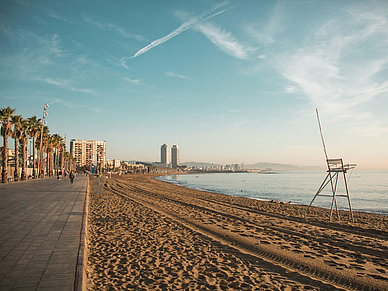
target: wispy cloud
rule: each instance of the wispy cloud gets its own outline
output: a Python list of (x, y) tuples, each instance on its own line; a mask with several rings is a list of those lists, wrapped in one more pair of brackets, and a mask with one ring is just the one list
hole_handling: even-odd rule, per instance
[[(193, 17), (188, 21), (185, 22), (176, 29), (167, 35), (151, 42), (150, 44), (142, 48), (135, 53), (131, 58), (135, 58), (143, 54), (153, 48), (159, 45), (164, 43), (174, 37), (191, 28), (194, 24), (198, 23), (201, 19), (209, 18), (208, 16), (221, 7), (229, 3), (230, 2), (223, 2), (221, 3), (216, 5), (212, 8), (197, 16)], [(215, 15), (219, 15), (221, 13), (217, 12), (213, 14)]]
[(75, 108), (75, 104), (67, 101), (65, 101), (59, 98), (57, 98), (53, 100), (49, 100), (49, 105), (52, 105), (57, 103), (62, 105), (63, 106), (64, 106), (71, 109)]
[(377, 137), (388, 134), (388, 128), (387, 126), (383, 126), (376, 122), (371, 124), (360, 126), (356, 126), (352, 128), (352, 132), (357, 136), (361, 136), (365, 138), (372, 137)]
[(58, 98), (57, 98), (53, 100), (49, 100), (49, 104), (51, 105), (58, 104), (61, 106), (66, 107), (70, 109), (86, 110), (95, 113), (112, 113), (107, 110), (98, 108), (99, 107), (91, 106), (88, 104), (86, 105), (79, 102), (72, 102), (66, 101), (62, 99)]
[(61, 49), (60, 44), (61, 40), (58, 34), (56, 33), (43, 36), (38, 35), (30, 31), (21, 29), (12, 29), (11, 27), (0, 24), (0, 32), (10, 41), (16, 44), (21, 45), (22, 43), (25, 53), (27, 54), (31, 52), (36, 52), (43, 55), (47, 57), (61, 57), (65, 55), (65, 52)]
[(274, 44), (277, 40), (278, 35), (284, 31), (287, 27), (287, 20), (289, 13), (287, 13), (287, 7), (283, 1), (278, 1), (274, 7), (274, 8), (268, 22), (266, 24), (260, 23), (256, 25), (252, 26), (246, 26), (245, 28), (248, 33), (260, 44), (264, 46), (268, 46)]
[(248, 59), (249, 55), (248, 52), (254, 49), (248, 48), (239, 43), (231, 33), (223, 30), (216, 26), (211, 23), (207, 22), (208, 23), (197, 23), (194, 28), (196, 29), (205, 35), (208, 39), (225, 53), (237, 58), (242, 59)]
[(174, 73), (175, 72), (167, 72), (164, 74), (168, 76), (180, 78), (185, 80), (189, 80), (190, 79), (186, 76)]
[(69, 23), (76, 23), (76, 21), (71, 20), (61, 15), (56, 14), (56, 13), (51, 10), (47, 9), (49, 10), (46, 10), (47, 15), (55, 19), (63, 21)]
[(129, 57), (124, 57), (119, 60), (119, 61), (123, 67), (127, 69), (128, 70), (130, 70), (130, 67), (126, 65), (126, 62), (131, 58)]
[(52, 79), (50, 78), (40, 79), (39, 78), (35, 80), (43, 82), (53, 85), (54, 85), (62, 89), (70, 91), (84, 93), (91, 94), (95, 94), (95, 92), (91, 89), (80, 88), (73, 85), (73, 81), (69, 79)]
[(136, 34), (129, 33), (123, 28), (111, 23), (106, 22), (106, 23), (96, 20), (90, 16), (87, 16), (83, 15), (83, 18), (85, 22), (92, 25), (102, 29), (110, 31), (114, 31), (120, 35), (125, 38), (133, 38), (139, 41), (144, 41), (144, 37), (140, 35)]
[(67, 57), (68, 53), (61, 47), (61, 39), (58, 34), (40, 36), (30, 31), (19, 29), (14, 30), (9, 27), (0, 26), (0, 32), (9, 45), (11, 44), (17, 47), (22, 47), (23, 49), (14, 50), (0, 56), (0, 64), (3, 69), (0, 74), (4, 74), (7, 72), (8, 77), (15, 73), (14, 77), (26, 79), (36, 75), (54, 65), (57, 61)]
[(293, 86), (287, 86), (285, 90), (287, 94), (288, 93), (294, 93), (298, 91), (297, 87)]
[[(331, 19), (314, 34), (308, 45), (297, 50), (284, 52), (284, 57), (279, 58), (279, 67), (284, 77), (295, 84), (308, 99), (313, 106), (321, 108), (323, 112), (331, 115), (333, 121), (348, 118), (356, 118), (366, 115), (361, 114), (364, 110), (363, 105), (379, 95), (388, 93), (388, 83), (381, 73), (388, 68), (388, 59), (386, 53), (388, 49), (388, 20), (376, 11), (372, 11), (361, 13), (348, 13), (341, 19)], [(285, 89), (293, 88), (292, 92), (297, 89), (293, 86)]]
[(140, 84), (140, 80), (138, 79), (132, 79), (127, 77), (123, 77), (123, 81), (124, 80), (130, 83), (136, 84)]

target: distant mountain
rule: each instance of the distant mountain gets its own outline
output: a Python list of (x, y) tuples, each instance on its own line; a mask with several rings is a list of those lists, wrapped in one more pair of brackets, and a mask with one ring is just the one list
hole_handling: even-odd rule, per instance
[(265, 170), (267, 169), (281, 171), (320, 171), (325, 170), (321, 168), (316, 166), (301, 166), (285, 164), (275, 163), (262, 162), (251, 165), (244, 165), (245, 170), (246, 169), (256, 169)]

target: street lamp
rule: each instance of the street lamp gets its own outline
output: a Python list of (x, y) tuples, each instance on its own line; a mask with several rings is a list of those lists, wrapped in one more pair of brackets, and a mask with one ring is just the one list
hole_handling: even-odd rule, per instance
[(42, 165), (43, 154), (42, 153), (42, 147), (43, 131), (44, 125), (48, 123), (47, 122), (45, 119), (48, 114), (46, 111), (49, 106), (50, 105), (45, 102), (47, 101), (44, 101), (44, 105), (42, 123), (40, 135), (40, 145), (38, 163), (38, 176), (41, 177), (43, 176), (44, 178), (44, 170), (41, 169)]

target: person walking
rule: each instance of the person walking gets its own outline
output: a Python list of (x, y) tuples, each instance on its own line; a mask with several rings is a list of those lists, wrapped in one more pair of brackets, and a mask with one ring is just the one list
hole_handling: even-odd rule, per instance
[(71, 171), (69, 175), (69, 176), (71, 183), (72, 185), (73, 183), (73, 181), (75, 177), (75, 172), (73, 171)]

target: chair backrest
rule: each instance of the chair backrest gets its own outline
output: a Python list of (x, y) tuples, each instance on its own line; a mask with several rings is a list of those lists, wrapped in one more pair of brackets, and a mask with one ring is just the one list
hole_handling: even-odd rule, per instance
[(329, 172), (333, 172), (344, 171), (344, 167), (342, 158), (337, 158), (339, 159), (327, 159), (327, 163), (328, 169)]

